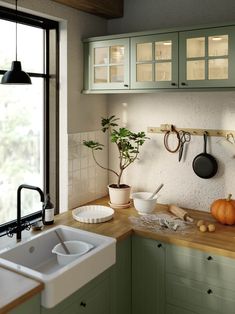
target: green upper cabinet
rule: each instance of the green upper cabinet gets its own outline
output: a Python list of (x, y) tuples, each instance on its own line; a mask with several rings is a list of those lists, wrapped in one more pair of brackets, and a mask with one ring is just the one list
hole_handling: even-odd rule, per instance
[(179, 37), (180, 46), (179, 61), (180, 70), (179, 74), (180, 81), (179, 88), (192, 88), (215, 87), (230, 87), (235, 86), (235, 27), (221, 27), (219, 28), (203, 29), (199, 30), (180, 32)]
[(86, 67), (85, 72), (88, 68), (89, 74), (86, 79), (85, 84), (86, 88), (91, 90), (120, 89), (129, 89), (129, 38), (125, 38), (121, 39), (118, 39), (102, 41), (91, 42), (85, 45), (85, 53), (89, 55), (86, 61)]
[(149, 36), (131, 37), (131, 89), (141, 89), (172, 88), (178, 88), (178, 33), (170, 33), (168, 34), (162, 34)]

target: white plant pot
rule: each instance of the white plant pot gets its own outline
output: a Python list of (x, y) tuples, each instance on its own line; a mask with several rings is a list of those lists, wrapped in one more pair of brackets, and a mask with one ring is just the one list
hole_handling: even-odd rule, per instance
[(131, 188), (130, 186), (126, 186), (121, 188), (111, 187), (109, 184), (108, 188), (109, 192), (110, 202), (115, 205), (121, 205), (128, 204), (130, 201), (130, 194)]

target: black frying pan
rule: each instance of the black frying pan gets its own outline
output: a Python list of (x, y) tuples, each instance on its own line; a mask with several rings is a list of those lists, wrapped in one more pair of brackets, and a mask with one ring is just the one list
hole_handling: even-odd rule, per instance
[(218, 169), (218, 165), (216, 160), (212, 155), (208, 154), (206, 150), (207, 148), (207, 137), (208, 135), (206, 131), (204, 134), (204, 152), (196, 156), (193, 161), (193, 169), (197, 176), (198, 176), (201, 178), (208, 179), (212, 177), (216, 174)]

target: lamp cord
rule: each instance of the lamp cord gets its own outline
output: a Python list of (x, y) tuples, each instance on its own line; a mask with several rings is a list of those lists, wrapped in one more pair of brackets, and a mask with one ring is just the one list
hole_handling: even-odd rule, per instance
[(16, 9), (15, 13), (16, 27), (16, 62), (17, 60), (17, 36), (18, 38), (17, 29), (17, 25), (18, 27), (17, 22), (18, 15), (17, 4), (17, 0), (16, 1), (16, 6), (15, 4)]

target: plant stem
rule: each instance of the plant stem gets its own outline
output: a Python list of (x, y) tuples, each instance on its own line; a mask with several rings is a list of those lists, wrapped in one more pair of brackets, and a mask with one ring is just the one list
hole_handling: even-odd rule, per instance
[(119, 177), (118, 173), (111, 169), (103, 166), (97, 161), (94, 153), (94, 151), (92, 148), (92, 153), (95, 163), (101, 168), (105, 170), (109, 171), (113, 173), (119, 178)]

